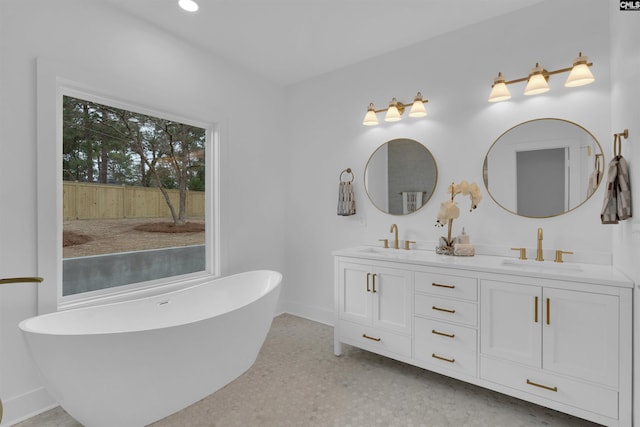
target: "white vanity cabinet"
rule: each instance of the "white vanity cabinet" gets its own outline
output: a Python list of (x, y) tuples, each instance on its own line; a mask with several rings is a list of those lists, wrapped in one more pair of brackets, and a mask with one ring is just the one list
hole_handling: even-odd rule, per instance
[(513, 281), (505, 282), (486, 280), (481, 282), (481, 378), (545, 398), (561, 402), (613, 418), (618, 418), (618, 396), (620, 361), (620, 297), (614, 288), (596, 287), (585, 284), (579, 286), (582, 290), (571, 290), (558, 288), (562, 283), (551, 282), (546, 286), (527, 285)]
[(412, 292), (412, 273), (402, 268), (391, 268), (382, 263), (337, 262), (336, 268), (337, 276), (337, 308), (340, 336), (342, 341), (385, 355), (395, 354), (404, 357), (411, 357), (411, 305), (413, 297)]
[(335, 251), (335, 302), (334, 353), (340, 356), (343, 342), (458, 379), (609, 426), (628, 427), (632, 426), (632, 325), (633, 283), (611, 266), (585, 264), (566, 266), (530, 261), (519, 264), (518, 260), (478, 255), (467, 258), (442, 256), (429, 251), (404, 251), (370, 247), (359, 247)]

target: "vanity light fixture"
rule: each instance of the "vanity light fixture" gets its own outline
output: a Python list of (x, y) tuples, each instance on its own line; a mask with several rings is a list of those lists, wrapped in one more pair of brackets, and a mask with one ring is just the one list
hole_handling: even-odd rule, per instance
[(588, 64), (588, 57), (582, 55), (581, 51), (578, 57), (574, 59), (573, 66), (569, 75), (565, 83), (565, 87), (575, 87), (584, 85), (592, 83), (595, 79), (589, 68), (593, 64)]
[(549, 86), (547, 82), (548, 76), (544, 75), (545, 70), (536, 63), (535, 67), (531, 71), (529, 75), (528, 82), (524, 91), (524, 95), (532, 95), (541, 94), (550, 90)]
[(400, 110), (404, 111), (404, 106), (402, 103), (400, 106), (395, 96), (390, 103), (385, 116), (384, 120), (388, 122), (395, 122), (401, 120), (401, 115)]
[(511, 98), (511, 95), (506, 85), (506, 82), (501, 72), (499, 72), (498, 76), (494, 79), (494, 83), (492, 87), (491, 93), (489, 98), (489, 102), (497, 102), (507, 100)]
[(526, 81), (527, 83), (524, 93), (526, 95), (532, 95), (544, 93), (549, 91), (548, 78), (552, 75), (568, 72), (570, 73), (565, 83), (565, 87), (576, 87), (592, 83), (595, 79), (589, 68), (594, 64), (588, 62), (588, 56), (583, 56), (581, 51), (576, 59), (574, 59), (571, 67), (550, 71), (546, 70), (537, 63), (528, 76), (508, 81), (507, 82), (501, 72), (494, 80), (490, 95), (488, 99), (489, 102), (500, 102), (511, 98), (507, 85)]
[(199, 8), (198, 4), (193, 0), (179, 0), (178, 3), (181, 8), (186, 11), (191, 12), (196, 12)]
[(419, 91), (416, 95), (412, 104), (404, 104), (393, 97), (387, 108), (376, 110), (374, 104), (370, 103), (363, 121), (362, 124), (366, 126), (374, 126), (379, 124), (376, 113), (386, 112), (384, 120), (388, 122), (393, 122), (401, 120), (401, 117), (407, 107), (411, 107), (408, 113), (409, 117), (416, 118), (428, 116), (424, 105), (429, 100), (423, 99), (422, 95)]

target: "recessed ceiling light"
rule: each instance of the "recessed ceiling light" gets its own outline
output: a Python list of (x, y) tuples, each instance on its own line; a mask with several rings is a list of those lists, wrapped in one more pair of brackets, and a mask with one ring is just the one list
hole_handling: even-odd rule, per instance
[(179, 6), (183, 9), (190, 12), (195, 12), (197, 11), (199, 7), (197, 3), (195, 1), (191, 0), (179, 0)]

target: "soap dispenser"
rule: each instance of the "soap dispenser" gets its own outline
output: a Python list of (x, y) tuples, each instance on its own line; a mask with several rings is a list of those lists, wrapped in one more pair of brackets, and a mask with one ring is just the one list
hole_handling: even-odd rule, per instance
[(470, 236), (467, 234), (466, 233), (464, 227), (463, 228), (461, 233), (457, 238), (457, 242), (463, 244), (470, 244)]
[(454, 246), (454, 255), (459, 256), (474, 256), (475, 252), (474, 247), (470, 242), (470, 236), (466, 233), (463, 227), (462, 232), (456, 239), (457, 243)]

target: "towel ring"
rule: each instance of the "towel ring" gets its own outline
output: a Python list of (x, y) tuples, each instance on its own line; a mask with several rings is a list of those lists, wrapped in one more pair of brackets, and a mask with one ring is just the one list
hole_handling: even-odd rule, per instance
[(344, 181), (347, 182), (353, 182), (355, 178), (355, 176), (352, 172), (351, 168), (344, 169), (341, 173), (339, 178), (340, 182), (343, 182), (342, 177), (345, 173), (351, 174), (351, 180), (349, 181)]
[(604, 154), (600, 153), (596, 153), (598, 154), (595, 154), (595, 169), (599, 171), (602, 170), (603, 168), (601, 169), (601, 160), (602, 162), (602, 166), (604, 166)]
[(626, 140), (628, 138), (629, 134), (629, 133), (628, 129), (624, 129), (624, 131), (619, 133), (615, 133), (614, 136), (614, 141), (613, 145), (614, 157), (620, 156), (621, 154), (621, 141), (623, 136)]

